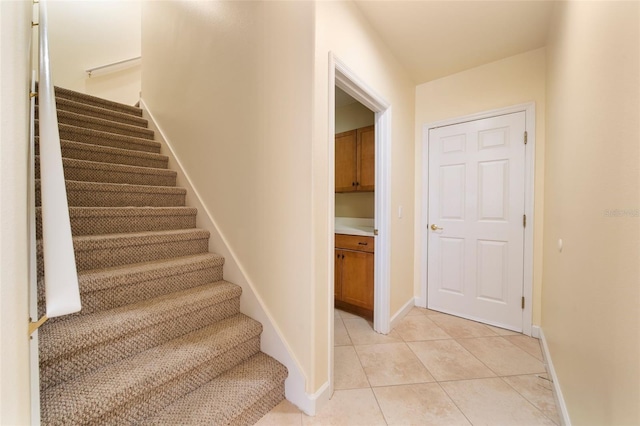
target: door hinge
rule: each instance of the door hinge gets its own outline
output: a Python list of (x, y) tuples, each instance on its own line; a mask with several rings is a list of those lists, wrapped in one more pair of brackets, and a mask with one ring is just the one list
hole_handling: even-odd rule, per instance
[(523, 296), (521, 300), (521, 305), (522, 309), (525, 309), (525, 297)]
[(523, 216), (523, 227), (526, 227), (527, 220), (526, 215), (525, 213)]
[(524, 144), (526, 145), (528, 141), (528, 133), (526, 130), (524, 133)]

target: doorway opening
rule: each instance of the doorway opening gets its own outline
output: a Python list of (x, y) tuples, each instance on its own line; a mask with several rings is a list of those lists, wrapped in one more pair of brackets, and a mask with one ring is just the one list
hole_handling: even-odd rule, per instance
[[(373, 327), (378, 333), (387, 334), (390, 330), (389, 310), (390, 298), (390, 182), (389, 176), (390, 158), (391, 106), (335, 56), (330, 53), (329, 94), (329, 170), (330, 192), (328, 196), (330, 200), (330, 214), (333, 219), (336, 215), (335, 192), (335, 140), (336, 128), (335, 105), (335, 93), (337, 88), (374, 113), (374, 138), (375, 144), (374, 153), (375, 161), (374, 182), (375, 190), (373, 194), (374, 210), (373, 225), (374, 285)], [(334, 291), (330, 291), (329, 309), (330, 318), (334, 319)], [(330, 233), (335, 236), (335, 222), (330, 225)], [(330, 274), (335, 280), (335, 265), (333, 261), (329, 266), (334, 268), (334, 274)], [(335, 237), (333, 239), (332, 249), (335, 246)]]

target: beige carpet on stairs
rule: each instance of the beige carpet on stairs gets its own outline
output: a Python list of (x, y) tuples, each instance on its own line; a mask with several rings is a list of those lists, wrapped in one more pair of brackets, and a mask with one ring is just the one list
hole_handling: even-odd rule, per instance
[[(223, 257), (208, 252), (209, 232), (195, 228), (197, 210), (185, 205), (185, 190), (176, 186), (176, 173), (166, 167), (168, 163), (139, 109), (56, 87), (56, 99), (70, 215), (83, 309), (80, 313), (50, 320), (41, 327), (39, 337), (41, 415), (42, 425), (98, 424), (208, 425), (253, 424), (284, 398), (285, 367), (260, 351), (261, 324), (239, 312), (241, 288), (223, 280)], [(38, 266), (38, 308), (44, 314), (44, 272), (42, 258), (39, 158), (39, 140), (36, 136), (36, 207)]]

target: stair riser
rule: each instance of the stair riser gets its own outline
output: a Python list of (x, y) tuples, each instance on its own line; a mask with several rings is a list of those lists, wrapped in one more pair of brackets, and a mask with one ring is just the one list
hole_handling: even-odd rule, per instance
[(200, 366), (196, 371), (186, 374), (171, 382), (150, 391), (144, 395), (129, 399), (125, 405), (118, 407), (99, 419), (100, 424), (115, 426), (131, 422), (136, 423), (143, 423), (144, 419), (179, 398), (189, 393), (228, 370), (245, 361), (260, 351), (260, 339), (258, 337), (239, 345), (228, 352)]
[(89, 129), (129, 136), (152, 140), (154, 139), (153, 131), (133, 126), (128, 126), (83, 116), (69, 116), (63, 112), (59, 112), (58, 117), (58, 123)]
[[(114, 164), (118, 164), (152, 168), (167, 169), (168, 165), (168, 159), (163, 156), (143, 156), (135, 155), (138, 151), (125, 150), (115, 151), (110, 151), (110, 147), (103, 147), (79, 142), (67, 141), (61, 140), (61, 149), (63, 158), (100, 162)], [(39, 138), (36, 138), (35, 153), (39, 156)]]
[[(168, 213), (165, 215), (157, 215), (151, 216), (147, 215), (133, 216), (135, 215), (105, 216), (74, 216), (72, 209), (70, 216), (72, 235), (76, 236), (89, 235), (96, 235), (118, 233), (129, 233), (138, 232), (171, 230), (195, 228), (196, 224), (196, 214), (180, 215)], [(37, 208), (36, 213), (36, 239), (42, 239), (41, 208)]]
[(138, 116), (102, 108), (98, 107), (87, 106), (87, 104), (69, 102), (63, 98), (57, 98), (56, 101), (57, 111), (66, 111), (111, 121), (134, 126), (147, 128), (148, 124), (148, 121)]
[[(208, 251), (208, 238), (199, 238), (180, 241), (163, 241), (116, 247), (110, 247), (91, 249), (82, 249), (74, 240), (74, 249), (77, 271), (89, 270), (164, 259), (175, 257), (204, 253)], [(38, 279), (44, 276), (42, 257), (42, 246), (39, 241), (37, 253), (38, 259)]]
[(242, 426), (255, 424), (265, 415), (285, 399), (285, 390), (284, 381), (281, 381), (277, 387), (273, 389), (251, 406), (246, 409), (243, 413), (227, 424), (230, 426)]
[[(83, 189), (79, 190), (68, 184), (67, 185), (67, 190), (68, 206), (73, 207), (157, 207), (177, 207), (185, 205), (185, 193), (176, 193), (154, 192), (141, 192), (124, 188), (120, 191), (101, 190), (97, 187), (95, 190), (89, 191)], [(40, 182), (36, 181), (36, 206), (41, 206), (40, 187)]]
[(236, 297), (184, 315), (166, 322), (148, 327), (126, 336), (75, 352), (60, 354), (55, 358), (40, 363), (40, 387), (44, 389), (118, 361), (164, 343), (170, 340), (196, 330), (204, 326), (230, 317), (239, 313), (240, 299)]
[[(140, 280), (123, 283), (98, 291), (83, 291), (83, 276), (79, 276), (79, 281), (82, 303), (82, 312), (58, 318), (49, 319), (51, 321), (64, 320), (105, 310), (117, 308), (129, 304), (175, 292), (222, 280), (223, 276), (223, 265), (205, 268), (199, 270), (183, 272), (179, 270), (175, 274), (153, 279)], [(44, 287), (42, 281), (38, 285), (38, 307), (40, 316), (44, 315), (45, 309)]]
[(55, 98), (61, 98), (68, 99), (72, 101), (120, 112), (133, 115), (142, 116), (142, 109), (131, 106), (125, 105), (84, 94), (74, 92), (67, 89), (55, 87)]
[[(160, 143), (151, 140), (123, 135), (119, 135), (106, 132), (102, 132), (97, 130), (85, 129), (77, 127), (60, 125), (60, 139), (65, 140), (89, 144), (130, 150), (156, 153), (160, 153)], [(39, 134), (37, 123), (36, 124), (36, 135)]]
[[(64, 172), (65, 179), (76, 181), (88, 182), (111, 183), (138, 185), (163, 186), (176, 186), (176, 174), (169, 171), (158, 173), (144, 173), (144, 170), (132, 172), (127, 170), (102, 170), (96, 167), (92, 167), (92, 163), (84, 164), (77, 164), (81, 162), (77, 160), (72, 160), (73, 164), (63, 158)], [(36, 158), (36, 176), (40, 176), (40, 162)]]
[(228, 370), (243, 362), (259, 351), (260, 338), (256, 336), (234, 346), (227, 351), (217, 355), (213, 354), (189, 370), (169, 381), (160, 380), (156, 383), (151, 383), (143, 389), (135, 388), (128, 388), (115, 400), (106, 400), (89, 410), (71, 411), (50, 401), (48, 392), (41, 393), (42, 424), (51, 425), (90, 424), (111, 425), (134, 424), (142, 424), (145, 417), (161, 409), (170, 403), (194, 390)]
[(132, 173), (113, 171), (95, 170), (88, 168), (64, 167), (65, 178), (70, 180), (90, 182), (116, 183), (136, 185), (165, 186), (176, 186), (176, 175), (153, 175), (137, 173)]

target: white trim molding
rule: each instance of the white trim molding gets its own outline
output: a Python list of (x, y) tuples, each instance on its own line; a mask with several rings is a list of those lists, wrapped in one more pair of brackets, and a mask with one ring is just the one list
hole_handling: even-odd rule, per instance
[(392, 316), (390, 322), (390, 327), (391, 329), (395, 328), (398, 324), (404, 317), (408, 315), (408, 314), (415, 305), (416, 307), (416, 298), (410, 298), (405, 304), (405, 305)]
[(544, 360), (547, 371), (550, 377), (554, 395), (559, 412), (560, 419), (563, 426), (571, 426), (571, 423), (567, 407), (565, 402), (557, 375), (554, 368), (548, 345), (542, 328), (538, 327), (537, 326), (540, 337), (539, 338), (542, 345)]
[(527, 133), (527, 142), (525, 156), (525, 201), (524, 212), (527, 217), (527, 224), (524, 233), (523, 295), (525, 299), (525, 306), (523, 312), (523, 334), (532, 336), (533, 274), (534, 238), (534, 229), (536, 225), (534, 214), (534, 199), (535, 143), (536, 139), (535, 128), (535, 103), (531, 102), (512, 106), (444, 120), (422, 125), (422, 168), (421, 172), (422, 192), (421, 197), (422, 215), (419, 219), (420, 250), (416, 254), (415, 260), (420, 266), (420, 294), (416, 300), (416, 306), (428, 307), (427, 293), (428, 279), (427, 263), (428, 249), (428, 234), (426, 225), (428, 221), (428, 156), (429, 130), (435, 128), (519, 112), (525, 112), (525, 129)]

